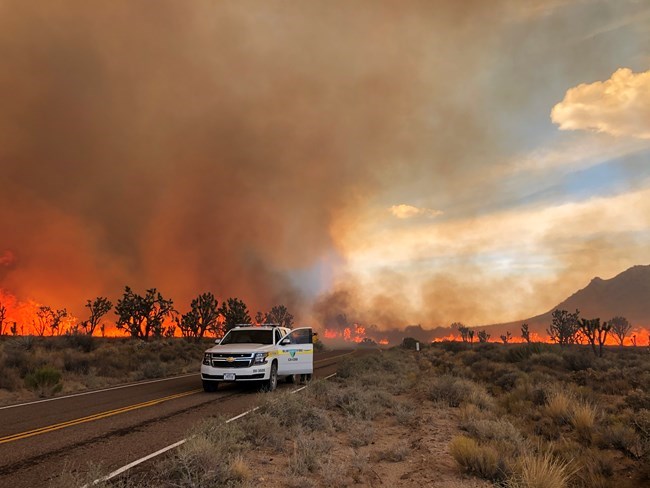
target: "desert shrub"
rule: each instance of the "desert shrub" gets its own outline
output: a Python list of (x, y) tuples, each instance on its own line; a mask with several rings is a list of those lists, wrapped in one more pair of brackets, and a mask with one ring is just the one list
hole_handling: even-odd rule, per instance
[(61, 378), (61, 373), (57, 370), (49, 366), (45, 366), (36, 370), (25, 377), (25, 385), (42, 397), (50, 396), (56, 393), (62, 389)]
[(33, 350), (26, 350), (19, 347), (17, 348), (11, 347), (7, 349), (4, 364), (6, 368), (12, 368), (18, 371), (19, 376), (23, 378), (29, 373), (45, 365), (45, 364), (42, 358), (36, 356)]
[(145, 379), (149, 379), (160, 378), (166, 375), (167, 370), (164, 364), (163, 364), (158, 361), (146, 361), (141, 365), (140, 370), (140, 377)]
[(472, 403), (483, 409), (488, 409), (493, 407), (493, 400), (487, 393), (483, 387), (469, 380), (447, 375), (443, 375), (433, 380), (429, 388), (429, 398), (435, 402), (440, 402), (451, 407), (458, 407), (464, 402)]
[(281, 426), (288, 427), (300, 427), (309, 431), (326, 431), (332, 429), (332, 424), (328, 415), (320, 408), (315, 406), (308, 401), (309, 397), (305, 398), (288, 392), (278, 392), (280, 395), (273, 396), (261, 395), (260, 413), (266, 414), (275, 420), (273, 421)]
[(405, 442), (401, 441), (388, 448), (380, 450), (374, 452), (373, 459), (377, 461), (401, 462), (408, 458), (408, 457), (411, 452), (410, 446)]
[(353, 388), (343, 388), (332, 395), (328, 402), (331, 407), (339, 408), (347, 414), (360, 419), (367, 420), (372, 420), (392, 406), (394, 400), (386, 392), (376, 391), (364, 391)]
[(510, 391), (514, 389), (519, 379), (522, 378), (522, 374), (518, 372), (514, 371), (506, 370), (502, 370), (497, 372), (493, 381), (495, 385), (505, 391)]
[(546, 367), (550, 369), (559, 369), (565, 364), (561, 356), (553, 352), (542, 352), (538, 354), (532, 354), (529, 361), (533, 364), (542, 366)]
[(349, 432), (350, 446), (356, 448), (369, 445), (374, 441), (376, 434), (375, 430), (371, 422), (355, 422), (348, 431)]
[(88, 374), (91, 366), (91, 362), (87, 354), (74, 353), (70, 351), (65, 351), (63, 357), (64, 366), (64, 370), (80, 374)]
[(458, 341), (441, 341), (443, 342), (433, 344), (439, 347), (445, 351), (453, 353), (457, 353), (466, 350), (470, 348), (470, 344)]
[(64, 340), (66, 344), (70, 347), (74, 348), (87, 353), (94, 351), (97, 347), (97, 339), (89, 335), (85, 334), (75, 333), (77, 334), (68, 334), (64, 336)]
[(566, 368), (571, 371), (580, 371), (589, 369), (594, 367), (595, 360), (593, 354), (585, 348), (586, 349), (571, 351), (567, 351), (563, 354), (563, 358)]
[(548, 453), (543, 455), (528, 455), (521, 457), (515, 465), (513, 475), (506, 480), (506, 487), (511, 488), (563, 488), (569, 486), (569, 482), (572, 475), (572, 472), (568, 464), (556, 459)]
[(561, 390), (554, 390), (549, 396), (545, 408), (545, 413), (558, 424), (564, 424), (569, 422), (571, 418), (573, 397)]
[(256, 413), (245, 417), (240, 420), (242, 430), (245, 434), (245, 440), (256, 445), (266, 446), (275, 450), (280, 450), (283, 446), (289, 432), (279, 424), (276, 417), (264, 412), (256, 412)]
[(645, 450), (643, 441), (636, 431), (632, 426), (623, 424), (618, 421), (610, 425), (607, 425), (600, 429), (597, 441), (598, 445), (603, 448), (614, 448), (633, 458), (639, 458), (643, 456)]
[(154, 471), (157, 475), (155, 480), (159, 486), (173, 486), (187, 488), (201, 486), (223, 486), (229, 481), (230, 473), (228, 459), (229, 451), (220, 452), (217, 446), (204, 436), (198, 436), (190, 438), (167, 458), (157, 463)]
[(508, 349), (505, 359), (509, 362), (514, 363), (521, 362), (529, 358), (534, 354), (541, 354), (544, 350), (544, 345), (540, 343), (531, 343), (529, 344), (519, 345)]
[(292, 474), (297, 475), (306, 475), (309, 473), (317, 472), (320, 466), (320, 461), (326, 453), (330, 450), (331, 446), (330, 442), (322, 437), (313, 438), (303, 434), (299, 434), (294, 437), (293, 447), (293, 451), (289, 461), (289, 469)]
[(581, 439), (587, 442), (591, 441), (597, 413), (595, 408), (590, 403), (578, 403), (571, 408), (570, 415), (570, 422)]
[(396, 402), (393, 409), (393, 413), (396, 419), (400, 424), (412, 426), (416, 424), (418, 419), (418, 411), (416, 406), (409, 402)]
[(469, 418), (460, 425), (465, 430), (474, 438), (482, 442), (493, 441), (504, 441), (509, 443), (514, 446), (521, 446), (524, 441), (523, 437), (517, 428), (511, 423), (504, 419), (499, 419), (495, 420), (489, 419), (473, 419)]
[(450, 453), (462, 470), (470, 474), (489, 480), (495, 481), (502, 478), (504, 471), (499, 462), (499, 458), (496, 452), (492, 447), (479, 445), (474, 439), (463, 436), (458, 436), (452, 439), (449, 448)]
[(22, 384), (21, 380), (18, 374), (14, 369), (10, 369), (5, 367), (0, 367), (0, 389), (5, 389), (9, 391), (15, 391), (21, 388)]
[(632, 423), (637, 431), (644, 441), (650, 441), (650, 410), (644, 409), (638, 412), (634, 415), (632, 419)]
[(644, 391), (640, 389), (638, 389), (629, 393), (625, 398), (625, 404), (631, 408), (636, 411), (643, 409), (650, 410), (650, 394), (648, 391)]
[(573, 465), (575, 468), (575, 480), (574, 484), (588, 488), (608, 488), (612, 486), (611, 478), (614, 473), (617, 462), (611, 451), (602, 451), (595, 449), (589, 449), (574, 458)]

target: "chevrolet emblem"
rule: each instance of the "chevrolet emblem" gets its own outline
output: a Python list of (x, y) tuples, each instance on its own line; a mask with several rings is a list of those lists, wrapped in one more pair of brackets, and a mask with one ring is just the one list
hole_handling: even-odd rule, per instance
[(233, 362), (235, 359), (233, 357), (229, 357), (225, 360), (228, 362)]

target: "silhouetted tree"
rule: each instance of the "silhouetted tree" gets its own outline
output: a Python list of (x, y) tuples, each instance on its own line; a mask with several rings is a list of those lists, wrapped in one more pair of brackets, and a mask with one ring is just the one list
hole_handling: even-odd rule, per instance
[(473, 340), (475, 335), (475, 331), (471, 329), (469, 329), (468, 334), (468, 336), (470, 344), (473, 344)]
[(10, 327), (10, 331), (13, 336), (19, 335), (18, 334), (17, 323), (14, 321), (12, 325)]
[(260, 311), (258, 311), (255, 316), (255, 323), (259, 325), (266, 323), (266, 314), (265, 314)]
[(491, 335), (484, 330), (482, 330), (478, 332), (478, 338), (480, 343), (487, 343)]
[(512, 338), (512, 335), (508, 330), (505, 335), (500, 335), (500, 338), (504, 344), (508, 344), (509, 342)]
[(293, 314), (290, 314), (286, 306), (282, 305), (278, 305), (271, 308), (270, 312), (266, 316), (266, 322), (277, 324), (283, 327), (292, 328), (294, 320)]
[(164, 320), (174, 312), (172, 299), (164, 299), (162, 295), (154, 288), (147, 290), (145, 296), (133, 293), (133, 291), (126, 285), (123, 297), (119, 299), (115, 308), (115, 312), (118, 317), (116, 325), (118, 329), (124, 330), (132, 336), (145, 340), (148, 340), (150, 336), (157, 337), (162, 337), (164, 332)]
[(229, 298), (219, 307), (219, 312), (224, 319), (223, 324), (225, 333), (239, 324), (248, 324), (252, 322), (247, 307), (243, 301), (237, 298)]
[(4, 325), (6, 318), (6, 307), (0, 301), (0, 336), (4, 335)]
[(462, 342), (468, 342), (469, 334), (470, 329), (462, 324), (463, 323), (456, 323), (452, 324), (452, 328), (453, 327), (455, 326), (461, 336)]
[(59, 329), (61, 322), (67, 315), (66, 309), (53, 310), (50, 306), (40, 306), (36, 312), (36, 319), (33, 323), (37, 335), (44, 336), (47, 329), (49, 329), (51, 337), (61, 332)]
[[(602, 358), (604, 344), (608, 333), (611, 328), (610, 324), (606, 322), (601, 324), (599, 317), (594, 319), (580, 319), (579, 326), (580, 331), (584, 336), (592, 347), (594, 354)], [(596, 348), (596, 344), (598, 344), (598, 349)]]
[(632, 326), (626, 318), (621, 316), (617, 316), (608, 321), (611, 326), (611, 331), (613, 335), (617, 337), (620, 345), (623, 346), (625, 338), (631, 330)]
[(88, 299), (85, 307), (89, 309), (90, 313), (90, 316), (88, 320), (81, 322), (81, 326), (86, 334), (92, 336), (102, 317), (108, 313), (112, 307), (112, 302), (104, 297), (98, 297), (93, 300)]
[(523, 323), (521, 326), (521, 336), (526, 342), (530, 344), (530, 334), (529, 327), (527, 323)]
[(36, 319), (33, 323), (35, 329), (36, 335), (40, 336), (44, 336), (47, 329), (48, 329), (54, 318), (54, 311), (48, 306), (40, 306), (36, 311)]
[(552, 322), (547, 332), (551, 340), (561, 345), (571, 344), (577, 342), (577, 334), (579, 330), (579, 312), (577, 309), (575, 313), (569, 313), (568, 311), (556, 309), (552, 313)]
[(193, 337), (197, 339), (201, 339), (208, 330), (219, 336), (221, 331), (219, 325), (218, 320), (220, 312), (218, 306), (218, 301), (212, 293), (208, 292), (200, 295), (191, 302), (191, 308), (189, 312), (183, 315), (180, 319), (176, 318), (176, 323), (184, 337)]

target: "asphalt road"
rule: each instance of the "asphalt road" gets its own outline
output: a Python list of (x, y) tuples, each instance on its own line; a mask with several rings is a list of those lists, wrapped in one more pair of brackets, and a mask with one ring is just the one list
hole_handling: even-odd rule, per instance
[[(66, 469), (83, 469), (89, 462), (102, 466), (102, 472), (109, 472), (184, 438), (189, 428), (203, 418), (216, 415), (233, 416), (252, 408), (257, 396), (257, 389), (233, 384), (221, 385), (217, 393), (204, 393), (198, 373), (169, 379), (144, 382), (62, 398), (0, 408), (0, 488), (25, 488), (40, 485), (46, 486)], [(324, 377), (335, 372), (339, 361), (352, 351), (330, 351), (315, 354), (314, 378)], [(279, 384), (279, 388), (288, 388), (294, 385)]]

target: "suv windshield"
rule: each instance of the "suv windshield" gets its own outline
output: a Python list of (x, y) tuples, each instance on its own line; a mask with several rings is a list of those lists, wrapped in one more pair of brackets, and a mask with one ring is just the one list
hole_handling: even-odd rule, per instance
[(268, 345), (273, 344), (273, 337), (272, 330), (255, 330), (249, 329), (239, 330), (233, 329), (224, 337), (220, 344), (246, 344), (251, 343)]

